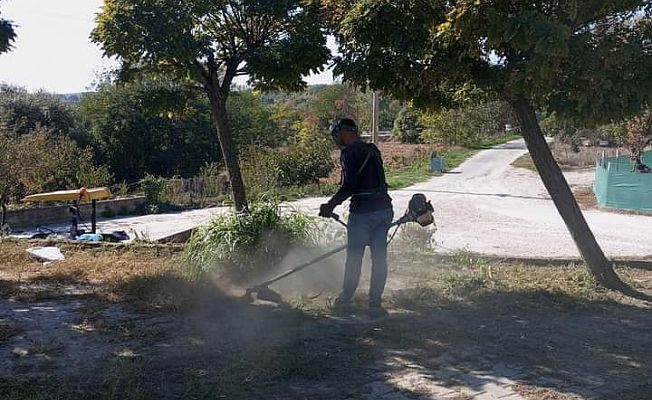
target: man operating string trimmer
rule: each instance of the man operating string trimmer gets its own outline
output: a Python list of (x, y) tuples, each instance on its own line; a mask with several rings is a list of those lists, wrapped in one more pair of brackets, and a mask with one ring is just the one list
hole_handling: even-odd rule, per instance
[(347, 232), (348, 241), (343, 288), (335, 303), (336, 308), (347, 308), (351, 303), (359, 282), (364, 252), (367, 244), (371, 249), (372, 269), (369, 296), (369, 315), (374, 318), (385, 316), (387, 312), (382, 306), (382, 296), (386, 283), (388, 271), (387, 258), (387, 235), (393, 219), (392, 199), (389, 197), (382, 158), (379, 150), (375, 145), (366, 143), (361, 140), (356, 123), (350, 119), (340, 119), (331, 126), (331, 136), (341, 148), (342, 180), (340, 190), (326, 203), (321, 206), (319, 216), (331, 219), (335, 208), (350, 197), (351, 201)]
[(328, 203), (321, 206), (320, 216), (339, 219), (333, 212), (336, 206), (351, 196), (351, 214), (347, 225), (348, 241), (347, 245), (339, 247), (247, 289), (242, 299), (248, 302), (259, 300), (281, 304), (283, 300), (280, 294), (268, 287), (315, 264), (347, 249), (346, 269), (343, 289), (336, 302), (336, 307), (346, 308), (351, 302), (359, 282), (362, 261), (365, 247), (370, 245), (372, 256), (372, 270), (369, 313), (371, 317), (380, 317), (388, 314), (380, 305), (387, 277), (387, 234), (391, 227), (399, 227), (406, 223), (417, 223), (424, 227), (434, 224), (433, 207), (424, 194), (413, 194), (404, 215), (392, 223), (393, 214), (391, 200), (388, 195), (382, 159), (379, 151), (376, 146), (363, 143), (360, 139), (356, 125), (351, 119), (342, 119), (333, 126), (331, 132), (335, 140), (342, 148), (342, 162), (343, 166), (342, 187)]

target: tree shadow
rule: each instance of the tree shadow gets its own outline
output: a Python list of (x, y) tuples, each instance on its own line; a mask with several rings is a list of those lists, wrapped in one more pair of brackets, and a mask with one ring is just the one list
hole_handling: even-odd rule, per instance
[[(648, 333), (652, 318), (649, 308), (632, 306), (610, 301), (587, 301), (559, 293), (537, 292), (486, 292), (458, 302), (424, 289), (409, 289), (396, 294), (395, 305), (411, 312), (405, 316), (393, 319), (390, 324), (398, 330), (409, 325), (410, 330), (403, 330), (400, 341), (395, 339), (398, 332), (376, 338), (376, 343), (388, 351), (401, 354), (402, 360), (399, 364), (390, 357), (386, 358), (387, 376), (392, 377), (405, 371), (405, 365), (416, 366), (423, 381), (446, 387), (464, 386), (468, 393), (479, 393), (511, 382), (551, 389), (563, 394), (574, 394), (584, 397), (609, 399), (621, 397), (622, 393), (631, 392), (634, 399), (644, 395), (650, 387), (649, 377), (652, 372), (652, 338)], [(398, 386), (405, 393), (405, 387)]]
[[(610, 301), (581, 299), (566, 294), (537, 291), (483, 290), (476, 285), (460, 286), (452, 297), (424, 287), (395, 291), (390, 297), (393, 311), (389, 318), (373, 321), (358, 316), (365, 310), (361, 308), (352, 318), (335, 318), (328, 314), (262, 303), (248, 304), (213, 285), (163, 275), (148, 278), (132, 277), (115, 286), (113, 291), (124, 296), (110, 303), (99, 288), (97, 297), (64, 297), (32, 304), (34, 326), (49, 327), (40, 339), (58, 341), (59, 346), (47, 362), (25, 362), (39, 355), (12, 359), (23, 366), (11, 371), (11, 379), (43, 392), (53, 390), (49, 378), (54, 375), (61, 384), (57, 391), (69, 390), (79, 398), (154, 398), (311, 399), (381, 398), (377, 393), (391, 391), (410, 399), (465, 388), (466, 392), (477, 393), (512, 383), (550, 388), (560, 393), (608, 399), (629, 391), (634, 396), (644, 394), (652, 371), (652, 338), (648, 333), (652, 318), (649, 309)], [(11, 339), (0, 344), (2, 354), (10, 354)], [(16, 308), (26, 309), (25, 304), (15, 303)]]

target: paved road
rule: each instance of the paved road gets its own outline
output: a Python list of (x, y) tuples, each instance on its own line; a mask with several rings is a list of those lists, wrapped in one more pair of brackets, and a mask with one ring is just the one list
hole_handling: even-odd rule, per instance
[[(465, 250), (500, 256), (559, 257), (575, 257), (578, 253), (564, 224), (553, 205), (537, 175), (527, 170), (513, 168), (510, 164), (526, 152), (523, 141), (516, 141), (481, 152), (450, 173), (406, 189), (392, 192), (396, 213), (400, 213), (406, 208), (408, 199), (415, 193), (424, 192), (435, 204), (438, 229), (434, 237), (440, 251)], [(652, 255), (652, 217), (615, 214), (595, 210), (585, 213), (591, 227), (608, 255), (622, 257), (627, 256), (638, 257)], [(225, 210), (218, 208), (171, 214), (133, 217), (100, 222), (99, 226), (102, 231), (125, 230), (145, 239), (154, 240), (204, 224), (214, 215)], [(293, 203), (298, 209), (316, 214), (320, 204), (324, 202), (325, 198), (310, 198)], [(567, 178), (571, 184), (591, 184), (592, 173), (567, 173)]]

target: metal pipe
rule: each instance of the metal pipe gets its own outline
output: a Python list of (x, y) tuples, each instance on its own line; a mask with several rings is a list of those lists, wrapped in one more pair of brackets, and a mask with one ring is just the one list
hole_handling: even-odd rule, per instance
[(97, 223), (97, 218), (96, 214), (97, 210), (97, 200), (92, 200), (92, 212), (91, 219), (92, 233), (94, 234), (96, 233)]

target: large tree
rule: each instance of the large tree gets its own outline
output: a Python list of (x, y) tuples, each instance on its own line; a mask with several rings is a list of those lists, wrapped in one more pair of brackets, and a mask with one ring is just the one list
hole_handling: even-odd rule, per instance
[(13, 25), (11, 21), (6, 19), (0, 18), (0, 54), (7, 52), (12, 49), (12, 43), (15, 41), (16, 35)]
[(542, 109), (595, 124), (621, 118), (639, 111), (652, 97), (652, 25), (650, 21), (652, 6), (650, 0), (576, 0), (572, 1), (524, 0), (322, 0), (339, 43), (341, 54), (336, 71), (344, 76), (345, 80), (384, 91), (425, 106), (452, 106), (467, 93), (477, 89), (508, 102), (516, 114), (529, 150), (541, 178), (591, 272), (605, 287), (626, 289), (598, 244), (544, 138), (535, 110)]
[(104, 83), (99, 86), (97, 92), (83, 96), (77, 110), (77, 115), (89, 133), (99, 161), (109, 165), (118, 181), (129, 181), (141, 179), (147, 173), (162, 177), (181, 176), (191, 176), (197, 173), (204, 164), (221, 160), (221, 156), (210, 118), (210, 109), (208, 101), (185, 85), (156, 77), (143, 76), (125, 83)]
[(197, 88), (204, 92), (210, 102), (212, 114), (230, 179), (236, 210), (247, 209), (247, 199), (234, 146), (232, 131), (227, 115), (227, 100), (236, 76), (247, 75), (252, 86), (264, 89), (299, 89), (305, 86), (303, 76), (322, 69), (330, 54), (316, 14), (301, 0), (106, 0), (92, 35), (92, 40), (100, 44), (108, 56), (117, 56), (129, 68), (144, 68), (170, 73), (195, 82)]

